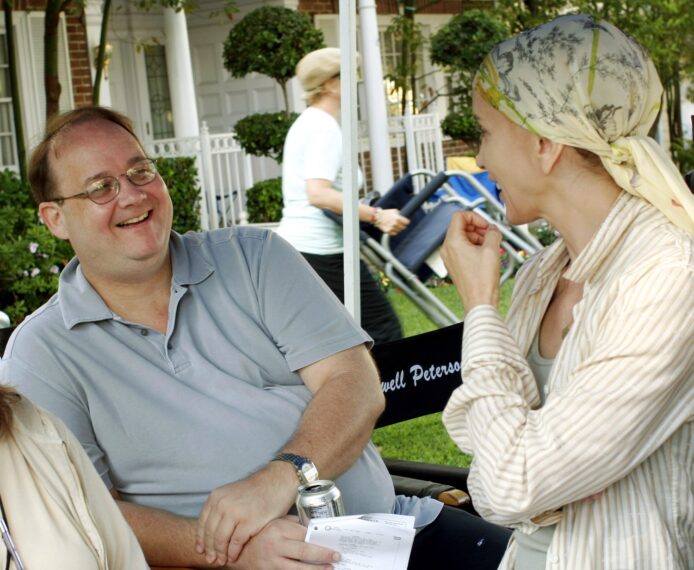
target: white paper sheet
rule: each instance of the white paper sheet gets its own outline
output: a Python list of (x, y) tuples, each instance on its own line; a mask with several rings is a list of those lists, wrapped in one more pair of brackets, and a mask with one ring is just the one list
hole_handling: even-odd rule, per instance
[(343, 559), (338, 563), (333, 564), (335, 570), (406, 570), (415, 533), (414, 526), (414, 517), (410, 516), (387, 514), (369, 514), (363, 515), (313, 519), (309, 523), (306, 538), (306, 542), (327, 547), (339, 552)]

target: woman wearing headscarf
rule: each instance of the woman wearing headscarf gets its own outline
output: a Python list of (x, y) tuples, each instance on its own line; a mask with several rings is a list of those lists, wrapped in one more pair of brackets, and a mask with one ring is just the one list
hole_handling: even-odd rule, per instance
[[(342, 228), (322, 213), (323, 208), (342, 215), (342, 135), (339, 121), (341, 104), (340, 85), (340, 50), (336, 48), (323, 48), (309, 53), (297, 63), (296, 74), (303, 89), (308, 106), (291, 127), (284, 144), (282, 171), (283, 212), (278, 233), (297, 249), (340, 300), (344, 301), (343, 243)], [(391, 305), (363, 262), (360, 263), (361, 325), (377, 343), (399, 339), (402, 335), (401, 325)], [(395, 209), (383, 209), (360, 204), (357, 211), (360, 221), (372, 224), (384, 233), (395, 236), (410, 223)], [(362, 176), (359, 170), (360, 186)]]
[(144, 570), (149, 568), (135, 537), (81, 446), (61, 422), (32, 404), (8, 386), (0, 385), (0, 529), (3, 539), (0, 543), (0, 568), (8, 570), (61, 569), (100, 570), (114, 569)]
[(460, 214), (451, 222), (443, 256), (467, 310), (462, 353), (462, 385), (454, 392), (443, 414), (444, 426), (461, 449), (474, 455), (468, 486), (476, 508), (487, 520), (516, 529), (500, 568), (531, 569), (694, 569), (694, 218), (694, 199), (672, 161), (647, 134), (659, 112), (662, 89), (651, 59), (637, 43), (610, 24), (584, 15), (564, 16), (501, 43), (486, 57), (474, 81), (473, 107), (483, 133), (477, 161), (497, 181), (510, 223), (519, 224), (545, 218), (562, 237), (526, 262), (516, 278), (512, 304), (505, 323), (497, 311), (500, 233), (473, 213)]

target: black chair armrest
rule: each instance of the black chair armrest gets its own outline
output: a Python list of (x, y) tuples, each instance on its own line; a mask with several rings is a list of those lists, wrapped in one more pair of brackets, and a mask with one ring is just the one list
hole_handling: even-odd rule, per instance
[(391, 475), (393, 482), (396, 494), (421, 497), (431, 497), (440, 501), (450, 506), (468, 509), (471, 505), (471, 501), (469, 495), (465, 492), (452, 486), (429, 481), (395, 475)]
[(469, 473), (468, 469), (454, 466), (442, 465), (396, 459), (384, 458), (385, 463), (391, 476), (395, 475), (428, 481), (450, 486), (467, 492), (467, 478)]

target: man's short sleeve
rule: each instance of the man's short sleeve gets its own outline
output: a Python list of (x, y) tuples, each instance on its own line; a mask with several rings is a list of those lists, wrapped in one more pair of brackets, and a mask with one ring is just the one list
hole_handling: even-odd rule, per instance
[(257, 282), (257, 292), (263, 320), (278, 347), (284, 354), (291, 369), (295, 371), (328, 356), (363, 343), (373, 344), (370, 337), (358, 326), (343, 305), (298, 252), (284, 240), (275, 234), (268, 234), (258, 263)]

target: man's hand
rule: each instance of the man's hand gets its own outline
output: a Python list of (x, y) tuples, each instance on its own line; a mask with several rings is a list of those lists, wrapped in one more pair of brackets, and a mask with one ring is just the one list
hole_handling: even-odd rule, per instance
[(296, 498), (298, 480), (295, 472), (289, 464), (278, 462), (271, 462), (268, 466), (245, 479), (219, 487), (211, 492), (200, 514), (198, 525), (196, 544), (197, 553), (205, 554), (206, 561), (211, 564), (215, 563), (221, 566), (236, 562), (245, 544), (259, 533), (269, 522), (286, 514)]
[(339, 553), (323, 547), (304, 542), (306, 532), (306, 528), (296, 522), (296, 517), (285, 517), (270, 522), (258, 535), (251, 539), (243, 550), (237, 562), (229, 567), (234, 570), (329, 570), (333, 568), (332, 564), (340, 560)]
[(468, 211), (454, 214), (451, 220), (441, 254), (445, 265), (460, 295), (466, 310), (470, 311), (475, 305), (486, 304), (497, 305), (499, 296), (500, 252), (501, 234), (495, 226), (489, 224), (476, 213)]
[(410, 221), (409, 219), (401, 215), (397, 209), (386, 209), (380, 211), (375, 224), (378, 229), (391, 236), (395, 236), (402, 231), (409, 225)]

